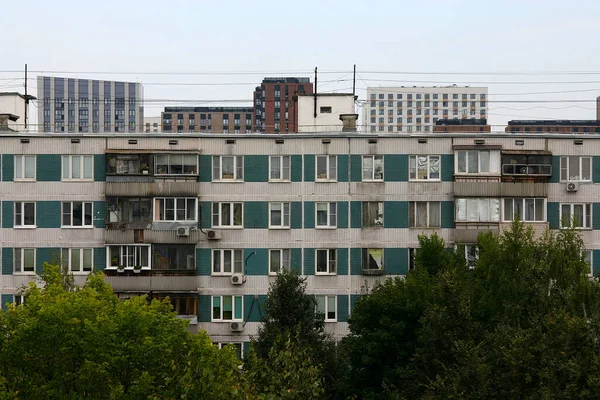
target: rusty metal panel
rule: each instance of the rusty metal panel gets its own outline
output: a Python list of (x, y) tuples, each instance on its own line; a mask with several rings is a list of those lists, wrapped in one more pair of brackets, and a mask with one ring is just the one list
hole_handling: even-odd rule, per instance
[(548, 183), (542, 182), (514, 182), (516, 183), (508, 182), (501, 182), (500, 185), (500, 197), (547, 197), (548, 193)]
[(156, 291), (175, 292), (180, 292), (184, 291), (195, 292), (198, 290), (198, 278), (195, 276), (144, 276), (140, 274), (134, 274), (126, 276), (105, 276), (105, 282), (111, 285), (115, 292), (123, 291), (142, 292)]
[(457, 197), (501, 197), (501, 182), (472, 182), (458, 181), (454, 183), (454, 195)]

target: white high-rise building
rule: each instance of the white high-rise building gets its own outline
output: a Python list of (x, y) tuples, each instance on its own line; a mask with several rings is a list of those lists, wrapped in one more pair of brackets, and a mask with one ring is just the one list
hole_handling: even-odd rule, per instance
[(363, 130), (374, 133), (393, 132), (432, 132), (436, 122), (440, 119), (487, 118), (488, 113), (487, 100), (489, 90), (485, 87), (461, 87), (453, 85), (442, 87), (373, 87), (367, 88), (367, 99), (363, 111)]

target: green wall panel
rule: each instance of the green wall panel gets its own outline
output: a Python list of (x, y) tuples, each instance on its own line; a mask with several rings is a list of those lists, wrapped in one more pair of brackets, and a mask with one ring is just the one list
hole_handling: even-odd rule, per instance
[(304, 228), (307, 229), (314, 229), (315, 227), (315, 203), (313, 202), (304, 202)]
[(196, 248), (196, 261), (197, 275), (202, 276), (211, 276), (211, 248)]
[(212, 182), (212, 156), (208, 155), (199, 155), (199, 169), (198, 182)]
[(291, 178), (292, 182), (301, 182), (302, 180), (302, 155), (292, 155), (291, 158)]
[(337, 270), (338, 275), (348, 275), (348, 267), (349, 263), (348, 258), (348, 248), (339, 248), (337, 249), (338, 255), (338, 266), (337, 264), (338, 272)]
[(345, 229), (343, 228), (348, 228), (348, 208), (349, 210), (348, 202), (337, 202), (337, 213), (338, 211), (337, 220), (337, 227), (340, 228)]
[(408, 272), (408, 249), (404, 248), (384, 248), (384, 269), (387, 275), (406, 275)]
[(210, 202), (201, 202), (199, 203), (200, 207), (200, 213), (199, 211), (200, 220), (200, 226), (203, 228), (211, 228), (212, 224), (212, 203)]
[(454, 179), (454, 154), (442, 154), (441, 157), (441, 174), (440, 172), (441, 181), (446, 182), (452, 182)]
[(244, 228), (249, 229), (268, 229), (268, 202), (244, 202)]
[(98, 182), (102, 182), (105, 181), (105, 155), (103, 154), (97, 154), (95, 155), (94, 156), (94, 167), (93, 165), (94, 171), (94, 181)]
[(395, 182), (401, 182), (408, 181), (408, 155), (403, 155), (385, 154), (384, 157), (384, 181)]
[(106, 266), (106, 248), (104, 247), (98, 247), (93, 249), (93, 264), (94, 262), (93, 269), (95, 271), (104, 271)]
[(93, 207), (94, 215), (94, 224), (95, 228), (99, 228), (104, 229), (106, 226), (106, 205), (105, 201), (94, 201)]
[(5, 247), (6, 248), (2, 248), (2, 271), (1, 271), (3, 275), (12, 275), (13, 273), (13, 259), (14, 249)]
[(362, 180), (362, 156), (360, 155), (351, 155), (350, 158), (350, 169), (351, 173), (350, 180), (353, 182), (361, 182)]
[(36, 181), (61, 181), (61, 155), (55, 154), (38, 154), (36, 162)]
[(302, 202), (291, 202), (290, 209), (290, 227), (293, 229), (302, 229)]
[(340, 322), (347, 322), (349, 314), (349, 299), (348, 295), (338, 295), (337, 298), (337, 321)]
[(593, 203), (592, 206), (592, 228), (595, 230), (600, 230), (600, 203)]
[(394, 201), (385, 201), (384, 204), (384, 228), (408, 228), (408, 202)]
[(351, 275), (361, 275), (362, 271), (362, 249), (360, 248), (351, 248), (350, 251), (350, 271)]
[(313, 248), (304, 248), (304, 275), (315, 275), (315, 249)]
[[(360, 201), (351, 201), (350, 204), (350, 214), (351, 228), (361, 228), (362, 226), (362, 206)], [(384, 218), (385, 220), (385, 216), (384, 214)]]
[(441, 228), (455, 228), (454, 215), (454, 201), (441, 201)]
[(338, 155), (337, 158), (337, 178), (338, 182), (348, 182), (349, 168), (349, 156), (344, 154), (345, 155)]
[(593, 156), (592, 161), (592, 179), (594, 183), (600, 183), (600, 156)]
[(8, 309), (8, 305), (14, 302), (14, 296), (10, 294), (3, 294), (1, 295), (0, 296), (0, 309), (5, 311)]
[(361, 296), (362, 295), (356, 294), (351, 294), (350, 297), (350, 314), (352, 313), (354, 309), (356, 304), (359, 300)]
[(592, 253), (592, 273), (594, 277), (596, 277), (600, 276), (600, 250), (593, 250)]
[(290, 256), (291, 270), (299, 275), (303, 274), (302, 273), (302, 249), (300, 248), (293, 248), (292, 247)]
[(2, 180), (7, 182), (9, 181), (13, 181), (14, 179), (14, 155), (10, 154), (3, 154), (2, 157)]
[(38, 201), (36, 204), (36, 224), (38, 228), (61, 228), (61, 201)]
[(60, 248), (36, 248), (36, 272), (39, 276), (43, 271), (43, 265), (45, 262), (52, 263), (60, 260)]
[(212, 297), (209, 295), (198, 295), (198, 310), (197, 308), (198, 315), (198, 322), (211, 322), (212, 304)]
[(547, 205), (547, 220), (549, 224), (549, 228), (552, 229), (559, 229), (560, 225), (560, 220), (559, 203), (555, 202), (548, 202)]
[(307, 182), (314, 182), (315, 180), (315, 155), (306, 154), (305, 156), (304, 154), (304, 181)]
[(243, 295), (244, 311), (244, 322), (260, 322), (262, 317), (265, 313), (264, 306), (267, 299), (266, 295)]
[(548, 180), (549, 183), (558, 183), (560, 180), (560, 156), (552, 156), (552, 175)]
[(2, 201), (2, 227), (5, 228), (13, 228), (14, 224), (14, 202), (12, 201), (8, 201), (4, 200), (6, 201)]
[[(264, 248), (246, 248), (243, 252), (243, 256), (245, 261), (247, 258), (247, 266), (245, 266), (245, 275), (268, 275), (268, 264), (269, 258), (268, 253), (268, 249)], [(251, 256), (250, 255), (253, 251), (255, 254)]]
[(244, 182), (268, 182), (269, 176), (269, 156), (265, 155), (244, 155)]

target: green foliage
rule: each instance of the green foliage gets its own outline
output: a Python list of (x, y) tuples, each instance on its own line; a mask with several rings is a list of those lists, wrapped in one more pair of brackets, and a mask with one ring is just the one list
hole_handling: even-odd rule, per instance
[(408, 399), (553, 398), (596, 399), (600, 380), (600, 286), (586, 275), (590, 269), (582, 257), (583, 243), (575, 230), (548, 231), (536, 241), (532, 229), (516, 221), (510, 229), (498, 237), (488, 233), (478, 237), (479, 259), (473, 270), (467, 270), (463, 255), (445, 252), (443, 240), (435, 236), (419, 238), (420, 246), (415, 258), (415, 270), (404, 279), (390, 279), (375, 285), (371, 293), (358, 301), (349, 320), (351, 334), (341, 342), (350, 366), (345, 381), (346, 394), (365, 399)]

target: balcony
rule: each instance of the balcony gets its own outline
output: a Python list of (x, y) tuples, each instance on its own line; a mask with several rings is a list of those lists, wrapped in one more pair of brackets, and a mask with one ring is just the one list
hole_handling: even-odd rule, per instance
[(454, 243), (476, 243), (478, 235), (485, 232), (491, 231), (496, 236), (499, 232), (499, 223), (489, 222), (484, 223), (466, 222), (456, 222), (456, 227), (454, 231)]
[(132, 271), (117, 272), (115, 269), (105, 269), (105, 282), (110, 284), (115, 292), (150, 292), (154, 291), (173, 292), (195, 292), (199, 289), (195, 270), (143, 270), (139, 274)]
[(516, 180), (507, 182), (505, 181), (458, 181), (454, 182), (454, 195), (458, 197), (547, 197), (548, 189), (548, 182), (541, 182), (519, 181)]
[(167, 197), (186, 196), (197, 197), (199, 192), (199, 187), (196, 176), (190, 177), (182, 177), (156, 178), (152, 176), (128, 176), (124, 177), (120, 176), (107, 177), (107, 181), (105, 185), (105, 195), (119, 197), (157, 197), (155, 196)]
[(195, 223), (189, 231), (189, 236), (178, 236), (177, 230), (165, 230), (145, 229), (147, 226), (137, 229), (130, 225), (126, 224), (115, 224), (111, 225), (112, 230), (107, 226), (104, 238), (106, 244), (116, 244), (139, 243), (151, 244), (158, 243), (193, 244), (207, 240), (205, 234), (198, 229), (194, 229)]

